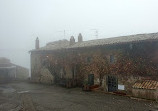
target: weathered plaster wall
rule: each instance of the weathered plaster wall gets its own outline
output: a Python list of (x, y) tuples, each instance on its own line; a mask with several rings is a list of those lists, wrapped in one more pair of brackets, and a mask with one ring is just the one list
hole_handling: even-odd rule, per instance
[(0, 83), (12, 82), (10, 81), (15, 80), (16, 76), (16, 67), (8, 68), (2, 68), (1, 66), (0, 71)]
[(16, 65), (16, 79), (19, 80), (27, 80), (29, 77), (29, 69), (19, 66)]

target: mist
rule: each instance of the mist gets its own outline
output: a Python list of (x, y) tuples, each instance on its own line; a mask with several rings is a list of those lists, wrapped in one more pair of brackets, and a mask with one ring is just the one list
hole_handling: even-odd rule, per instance
[[(87, 40), (104, 38), (143, 33), (149, 33), (158, 32), (158, 6), (157, 8), (158, 0), (96, 0), (0, 0), (0, 57), (6, 57), (10, 59), (13, 63), (29, 68), (30, 66), (30, 58), (29, 51), (34, 49), (36, 37), (39, 37), (40, 42), (40, 46), (44, 46), (48, 42), (54, 41), (62, 39), (69, 39), (71, 35), (77, 37), (78, 33), (82, 33), (84, 41)], [(98, 38), (95, 33), (96, 29), (98, 32)], [(65, 31), (65, 37), (64, 34), (64, 29)]]

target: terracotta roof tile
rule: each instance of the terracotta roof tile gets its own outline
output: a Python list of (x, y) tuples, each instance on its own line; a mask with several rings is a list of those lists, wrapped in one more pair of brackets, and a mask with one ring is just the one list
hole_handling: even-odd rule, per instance
[(132, 88), (141, 89), (157, 89), (158, 87), (158, 81), (150, 80), (143, 80), (145, 81), (137, 82), (132, 86)]

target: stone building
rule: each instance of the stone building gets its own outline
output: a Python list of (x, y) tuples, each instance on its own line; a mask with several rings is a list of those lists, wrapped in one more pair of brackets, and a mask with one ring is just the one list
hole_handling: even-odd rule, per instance
[(132, 93), (132, 86), (137, 82), (144, 80), (151, 80), (158, 81), (158, 33), (151, 33), (149, 34), (141, 34), (126, 36), (110, 38), (93, 40), (87, 41), (83, 41), (82, 35), (79, 34), (77, 43), (72, 35), (70, 41), (66, 40), (61, 40), (53, 42), (46, 44), (46, 46), (39, 48), (39, 44), (36, 39), (36, 49), (31, 50), (31, 80), (34, 82), (47, 83), (51, 84), (54, 83), (65, 84), (70, 81), (71, 81), (73, 85), (77, 85), (79, 86), (86, 83), (91, 85), (96, 84), (100, 85), (105, 91), (114, 92), (120, 90), (124, 91), (127, 95)]
[(28, 79), (29, 75), (29, 71), (28, 69), (14, 64), (10, 62), (10, 60), (6, 58), (2, 57), (0, 57), (0, 83), (4, 83), (9, 82), (13, 80), (23, 80)]
[(0, 58), (0, 83), (3, 83), (8, 82), (15, 79), (16, 77), (16, 67), (11, 64), (9, 59), (4, 58)]

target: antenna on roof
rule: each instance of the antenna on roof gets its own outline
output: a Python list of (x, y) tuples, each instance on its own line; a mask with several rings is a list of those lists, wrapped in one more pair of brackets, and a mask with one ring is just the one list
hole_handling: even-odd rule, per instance
[(66, 31), (64, 29), (64, 38), (65, 40)]
[(65, 39), (66, 35), (66, 31), (68, 30), (65, 30), (61, 31), (56, 31), (59, 32), (63, 33), (63, 39)]
[(98, 29), (90, 29), (94, 31), (95, 31), (95, 36), (97, 40), (98, 38)]

